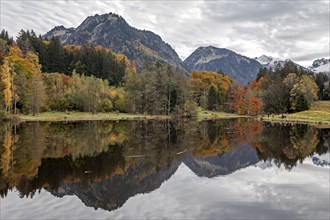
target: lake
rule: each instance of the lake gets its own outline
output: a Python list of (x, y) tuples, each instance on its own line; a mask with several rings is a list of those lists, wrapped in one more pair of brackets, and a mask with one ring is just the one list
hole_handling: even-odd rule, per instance
[(16, 125), (0, 124), (0, 153), (1, 157), (0, 188), (0, 219), (167, 219), (329, 219), (330, 143), (330, 129), (322, 129), (306, 125), (276, 124), (262, 122), (252, 119), (234, 119), (230, 120), (200, 121), (130, 121), (42, 122), (27, 122)]

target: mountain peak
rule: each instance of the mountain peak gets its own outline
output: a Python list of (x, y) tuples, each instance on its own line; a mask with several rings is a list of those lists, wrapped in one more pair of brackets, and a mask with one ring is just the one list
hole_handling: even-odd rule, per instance
[(330, 59), (322, 58), (320, 59), (318, 59), (314, 60), (312, 65), (315, 69), (316, 68), (322, 65), (326, 65), (326, 64), (330, 63)]
[(271, 56), (263, 55), (262, 55), (254, 60), (258, 61), (261, 65), (268, 67), (267, 66), (275, 67), (276, 66), (275, 63), (277, 64), (280, 61), (285, 61), (280, 59), (281, 58), (275, 58)]
[(96, 15), (87, 17), (70, 35), (65, 38), (60, 38), (64, 44), (79, 45), (92, 45), (96, 46), (98, 45), (103, 46), (117, 53), (122, 53), (131, 60), (136, 62), (138, 69), (140, 69), (146, 60), (153, 61), (159, 60), (159, 61), (167, 63), (179, 69), (184, 70), (181, 60), (173, 48), (162, 40), (161, 37), (150, 31), (140, 30), (130, 26), (125, 20), (124, 18), (112, 12), (106, 14)]
[(258, 62), (254, 60), (244, 56), (238, 54), (233, 51), (223, 48), (219, 48), (212, 46), (206, 47), (200, 47), (191, 54), (184, 62), (186, 68), (190, 71), (194, 69), (199, 70), (205, 70), (215, 72), (223, 72), (239, 82), (239, 83), (246, 84), (255, 78), (261, 66)]
[(124, 18), (117, 14), (110, 12), (111, 13), (104, 14), (98, 15), (100, 14), (96, 14), (93, 16), (88, 16), (85, 20), (85, 21), (88, 20), (94, 20), (98, 22), (103, 22), (110, 21), (111, 23), (113, 22), (120, 21), (124, 21), (126, 22)]
[(285, 64), (289, 62), (293, 62), (298, 68), (302, 68), (306, 70), (307, 70), (306, 68), (294, 62), (289, 59), (273, 58), (275, 57), (264, 55), (254, 59), (261, 64), (264, 68), (275, 70), (276, 67), (281, 66), (279, 67), (284, 67)]
[(322, 58), (314, 60), (312, 66), (308, 67), (308, 69), (316, 73), (320, 73), (321, 72), (326, 73), (330, 73), (330, 59), (325, 58)]
[(67, 28), (62, 25), (58, 25), (60, 26), (55, 26), (54, 28), (49, 31), (44, 35), (43, 36), (44, 39), (48, 39), (52, 37), (59, 37), (61, 41), (66, 41), (69, 36), (73, 33), (75, 29), (73, 28)]
[(205, 51), (218, 52), (216, 53), (227, 51), (231, 51), (225, 48), (219, 48), (211, 45), (209, 46), (201, 46), (195, 51)]

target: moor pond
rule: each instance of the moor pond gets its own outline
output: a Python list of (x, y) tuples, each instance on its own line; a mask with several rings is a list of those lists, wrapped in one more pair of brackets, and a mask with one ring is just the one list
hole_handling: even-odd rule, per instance
[(257, 219), (329, 219), (330, 129), (321, 129), (306, 125), (274, 124), (257, 121), (253, 119), (231, 119), (233, 120), (195, 121), (184, 122), (178, 121), (115, 121), (57, 122), (27, 122), (16, 125), (1, 123), (0, 128), (0, 219), (112, 219), (116, 218), (131, 219)]

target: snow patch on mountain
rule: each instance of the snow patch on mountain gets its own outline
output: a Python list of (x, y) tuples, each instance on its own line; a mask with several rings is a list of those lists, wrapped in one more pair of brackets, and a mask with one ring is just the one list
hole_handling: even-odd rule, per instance
[(59, 37), (62, 42), (65, 42), (72, 33), (74, 32), (75, 28), (65, 28), (65, 27), (61, 25), (62, 26), (57, 26), (55, 27), (44, 35), (43, 38), (46, 39), (50, 39), (52, 37)]
[(320, 72), (326, 73), (330, 73), (330, 59), (322, 58), (323, 59), (318, 59), (313, 62), (312, 66), (308, 67), (308, 69), (316, 73), (322, 73)]
[(259, 57), (254, 59), (255, 60), (260, 63), (263, 67), (265, 67), (274, 71), (277, 67), (282, 68), (283, 68), (285, 64), (289, 62), (293, 62), (297, 67), (297, 68), (301, 68), (306, 71), (308, 70), (307, 68), (296, 63), (289, 59), (284, 59), (276, 58), (269, 56), (263, 55)]
[(289, 59), (283, 60), (279, 58), (275, 58), (270, 56), (263, 55), (254, 59), (259, 62), (262, 66), (267, 68), (269, 69), (273, 69), (273, 70), (278, 66), (282, 67), (286, 64), (285, 63), (290, 61)]
[(206, 57), (202, 57), (196, 62), (196, 66), (198, 64), (206, 64), (214, 60), (226, 57), (228, 56), (228, 54), (220, 55), (212, 54)]

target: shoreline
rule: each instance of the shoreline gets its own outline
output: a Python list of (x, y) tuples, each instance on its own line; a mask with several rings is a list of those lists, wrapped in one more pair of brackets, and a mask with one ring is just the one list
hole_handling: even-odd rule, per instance
[(222, 112), (217, 111), (201, 110), (202, 109), (198, 110), (196, 115), (195, 117), (198, 121), (207, 120), (225, 119), (245, 118), (250, 118), (255, 116), (244, 115), (240, 115), (232, 113)]
[[(173, 115), (148, 115), (140, 114), (118, 113), (113, 112), (107, 113), (97, 113), (93, 114), (89, 112), (42, 112), (35, 116), (19, 114), (15, 116), (10, 116), (6, 119), (7, 121), (26, 122), (34, 121), (37, 122), (56, 122), (79, 121), (106, 121), (129, 120), (170, 120), (177, 118)], [(206, 111), (197, 111), (197, 115), (192, 117), (193, 120), (211, 120), (220, 119), (243, 118), (251, 117), (252, 116), (234, 114), (222, 112), (216, 112), (210, 111), (204, 110)]]
[(19, 122), (29, 122), (33, 121), (38, 122), (58, 122), (79, 121), (107, 121), (130, 120), (167, 120), (172, 118), (172, 116), (162, 115), (143, 115), (139, 114), (117, 113), (97, 113), (93, 114), (89, 112), (67, 112), (69, 113), (61, 112), (44, 112), (34, 116), (30, 115), (22, 115), (20, 114), (16, 116), (12, 116), (7, 120), (11, 120)]
[[(25, 122), (29, 122), (33, 121), (38, 122), (57, 122), (80, 121), (107, 121), (130, 120), (171, 120), (177, 118), (172, 115), (146, 115), (140, 114), (118, 113), (110, 112), (112, 113), (97, 113), (93, 114), (88, 112), (44, 112), (34, 116), (30, 115), (21, 115), (11, 116), (6, 119), (8, 121)], [(288, 117), (283, 119), (277, 115), (273, 118), (265, 116), (258, 116), (240, 115), (229, 113), (204, 110), (198, 110), (196, 116), (191, 117), (194, 120), (200, 121), (207, 120), (228, 119), (243, 118), (255, 118), (258, 120), (266, 122), (277, 123), (302, 124), (306, 124), (328, 128), (330, 128), (330, 120), (322, 120), (310, 118), (293, 118), (288, 115)]]
[(280, 118), (274, 118), (260, 117), (258, 118), (260, 121), (267, 122), (283, 124), (305, 124), (318, 127), (326, 128), (330, 128), (330, 121), (324, 120), (319, 120), (307, 119), (289, 118), (282, 119)]

